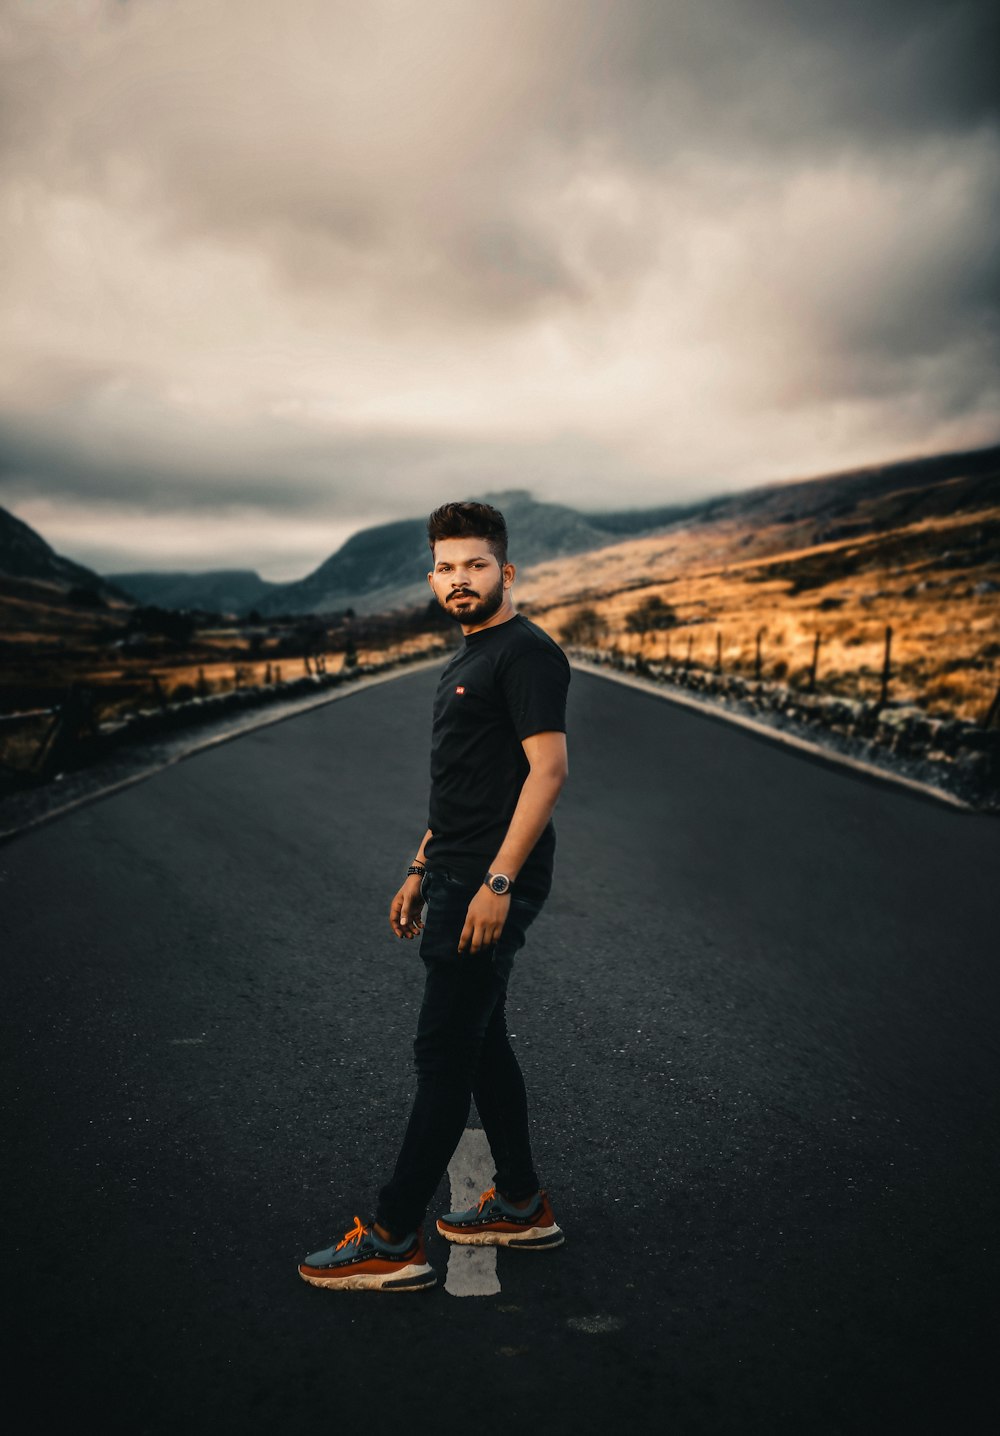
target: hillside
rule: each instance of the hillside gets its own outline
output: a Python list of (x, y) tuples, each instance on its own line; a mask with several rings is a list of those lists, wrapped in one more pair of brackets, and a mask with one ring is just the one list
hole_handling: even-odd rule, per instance
[[(853, 546), (923, 523), (947, 522), (990, 510), (1000, 502), (1000, 451), (1000, 447), (760, 488), (706, 503), (686, 519), (670, 523), (658, 531), (608, 545), (582, 563), (561, 560), (536, 566), (522, 576), (521, 595), (546, 604), (565, 603), (595, 596), (607, 596), (670, 579), (694, 566), (705, 570), (706, 576), (757, 560), (795, 561), (826, 571), (826, 560), (809, 560), (807, 551), (821, 546), (843, 547), (853, 553)], [(868, 557), (892, 553), (889, 546), (868, 551)], [(928, 532), (923, 544), (933, 543)]]
[(32, 527), (0, 507), (0, 655), (6, 650), (20, 654), (29, 646), (54, 653), (76, 643), (90, 643), (98, 631), (122, 629), (133, 606), (129, 597), (110, 581), (90, 569), (58, 554)]
[(1000, 449), (760, 490), (715, 504), (708, 515), (586, 555), (538, 565), (523, 576), (518, 599), (540, 623), (577, 646), (640, 656), (646, 661), (749, 676), (759, 676), (857, 699), (877, 696), (889, 628), (894, 700), (918, 704), (930, 712), (979, 719), (996, 693), (1000, 647)]
[(11, 578), (69, 589), (75, 587), (91, 590), (107, 599), (123, 599), (127, 598), (111, 580), (102, 577), (92, 570), (61, 556), (31, 527), (0, 506), (0, 574)]

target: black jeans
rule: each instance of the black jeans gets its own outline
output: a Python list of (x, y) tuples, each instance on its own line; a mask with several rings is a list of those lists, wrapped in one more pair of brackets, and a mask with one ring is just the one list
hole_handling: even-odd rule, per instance
[(508, 1039), (505, 1011), (506, 988), (516, 952), (524, 945), (526, 930), (541, 909), (544, 898), (513, 893), (508, 916), (499, 943), (476, 954), (458, 953), (457, 946), (469, 904), (478, 889), (438, 869), (426, 875), (421, 886), (427, 905), (420, 950), (427, 971), (414, 1047), (418, 1088), (392, 1179), (379, 1192), (376, 1220), (399, 1238), (412, 1231), (424, 1220), (427, 1207), (465, 1129), (473, 1095), (496, 1163), (495, 1184), (501, 1195), (517, 1202), (539, 1189), (530, 1147), (525, 1086), (519, 1066)]

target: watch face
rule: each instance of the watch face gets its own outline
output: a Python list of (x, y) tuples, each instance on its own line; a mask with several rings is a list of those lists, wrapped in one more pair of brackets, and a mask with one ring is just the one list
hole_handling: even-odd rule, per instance
[(505, 876), (501, 875), (494, 875), (490, 881), (490, 888), (497, 894), (502, 894), (506, 893), (510, 885), (509, 879)]

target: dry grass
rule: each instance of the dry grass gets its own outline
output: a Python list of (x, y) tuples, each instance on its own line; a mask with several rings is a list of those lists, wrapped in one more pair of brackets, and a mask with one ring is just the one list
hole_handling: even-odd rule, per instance
[[(167, 702), (183, 701), (188, 698), (277, 683), (290, 683), (317, 671), (316, 659), (311, 657), (309, 667), (303, 658), (265, 653), (257, 659), (207, 661), (202, 663), (182, 662), (113, 668), (96, 667), (81, 674), (79, 679), (93, 688), (104, 718), (159, 704), (159, 691)], [(405, 656), (418, 655), (431, 647), (434, 640), (429, 635), (420, 636), (382, 648), (358, 648), (356, 661), (361, 665), (390, 662)], [(343, 651), (331, 651), (318, 655), (326, 676), (342, 673), (346, 665)], [(117, 701), (111, 694), (125, 682), (138, 693)]]
[[(648, 660), (686, 661), (714, 668), (721, 634), (721, 669), (753, 676), (758, 632), (761, 636), (762, 676), (801, 685), (807, 681), (818, 634), (817, 690), (870, 699), (880, 692), (887, 626), (892, 628), (890, 698), (917, 704), (932, 714), (980, 720), (997, 689), (1000, 652), (1000, 506), (898, 526), (890, 531), (788, 548), (786, 532), (758, 530), (748, 534), (735, 525), (690, 527), (528, 569), (519, 586), (519, 597), (537, 621), (558, 636), (581, 608), (592, 608), (607, 626), (599, 645), (642, 655)], [(643, 635), (628, 633), (625, 621), (640, 601), (656, 594), (673, 608), (677, 626)]]

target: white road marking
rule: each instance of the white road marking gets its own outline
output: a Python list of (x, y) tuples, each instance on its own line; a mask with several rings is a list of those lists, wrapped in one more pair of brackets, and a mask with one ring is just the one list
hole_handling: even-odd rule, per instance
[[(451, 1211), (463, 1210), (476, 1204), (481, 1193), (493, 1183), (494, 1161), (484, 1130), (466, 1128), (448, 1167), (451, 1189)], [(444, 1290), (455, 1296), (491, 1296), (499, 1293), (501, 1289), (496, 1269), (496, 1248), (451, 1244)]]

